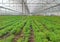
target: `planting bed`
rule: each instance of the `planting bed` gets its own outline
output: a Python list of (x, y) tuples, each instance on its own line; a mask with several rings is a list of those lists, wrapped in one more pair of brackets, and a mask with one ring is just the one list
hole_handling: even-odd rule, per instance
[(0, 16), (0, 42), (60, 42), (60, 17), (58, 16)]

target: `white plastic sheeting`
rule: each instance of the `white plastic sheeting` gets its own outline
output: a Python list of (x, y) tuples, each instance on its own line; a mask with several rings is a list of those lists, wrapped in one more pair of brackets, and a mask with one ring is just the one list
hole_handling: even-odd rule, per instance
[[(26, 1), (27, 6), (29, 9), (30, 13), (50, 13), (55, 12), (56, 14), (57, 11), (60, 12), (60, 7), (58, 6), (48, 9), (47, 8), (54, 6), (60, 3), (60, 0), (24, 0), (25, 3)], [(28, 9), (25, 9), (25, 7), (22, 7), (22, 5), (22, 0), (0, 0), (0, 6), (3, 6), (13, 10), (15, 10), (22, 13), (22, 8), (23, 8), (24, 12), (25, 11)], [(3, 11), (5, 10), (1, 10), (0, 8), (0, 12)], [(43, 10), (46, 9), (48, 10)], [(28, 12), (29, 11), (27, 11), (27, 12)]]

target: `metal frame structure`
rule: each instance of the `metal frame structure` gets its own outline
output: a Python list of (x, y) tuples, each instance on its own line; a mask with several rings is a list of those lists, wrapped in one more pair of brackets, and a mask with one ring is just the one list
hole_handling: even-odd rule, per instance
[[(31, 14), (30, 10), (28, 6), (28, 4), (56, 4), (56, 5), (45, 8), (43, 7), (41, 7), (45, 9), (41, 10), (40, 11), (40, 12), (38, 10), (39, 13), (42, 12), (55, 7), (60, 6), (60, 3), (47, 3), (49, 2), (43, 3), (27, 3), (28, 0), (22, 0), (22, 2), (20, 3), (15, 3), (17, 4), (21, 4), (22, 6), (21, 5), (22, 9), (22, 14)], [(6, 7), (0, 6), (0, 8), (6, 9), (14, 12), (21, 13), (21, 12), (16, 10), (10, 9)], [(16, 4), (14, 3), (3, 3), (4, 0), (2, 0), (2, 4)], [(14, 5), (13, 7), (15, 7)], [(34, 7), (33, 5), (32, 7)], [(37, 5), (36, 7), (38, 7)], [(9, 0), (9, 1), (10, 1), (11, 0)], [(33, 1), (34, 0), (32, 0), (32, 1)], [(55, 0), (53, 0), (53, 1), (54, 1)], [(0, 4), (1, 4), (1, 3), (0, 2)], [(19, 5), (19, 7), (20, 7), (20, 6)]]

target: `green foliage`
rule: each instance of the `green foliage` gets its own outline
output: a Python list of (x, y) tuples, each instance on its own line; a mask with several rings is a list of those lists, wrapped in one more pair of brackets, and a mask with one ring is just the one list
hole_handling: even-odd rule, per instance
[[(13, 39), (15, 35), (20, 33), (20, 32), (23, 27), (22, 33), (23, 31), (23, 37), (21, 37), (16, 41), (19, 42), (28, 42), (30, 35), (30, 31), (31, 33), (30, 28), (31, 28), (30, 25), (32, 25), (33, 32), (34, 34), (34, 38), (35, 42), (60, 42), (60, 17), (54, 16), (49, 16), (51, 17), (45, 16), (0, 16), (0, 37), (1, 37), (9, 33), (11, 35), (3, 39), (0, 39), (0, 42), (13, 42)], [(24, 24), (25, 24), (25, 25), (24, 26)]]

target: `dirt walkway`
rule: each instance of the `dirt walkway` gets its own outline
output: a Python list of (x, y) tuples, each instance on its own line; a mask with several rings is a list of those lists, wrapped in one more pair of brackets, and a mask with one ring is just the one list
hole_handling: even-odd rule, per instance
[(15, 36), (13, 40), (13, 42), (17, 42), (17, 41), (19, 38), (23, 38), (24, 37), (23, 33), (23, 29), (26, 24), (26, 23), (25, 21), (24, 26), (23, 25), (19, 33), (16, 35)]
[(30, 35), (28, 42), (34, 42), (34, 32), (32, 28), (32, 25), (30, 25), (30, 32), (31, 30)]

